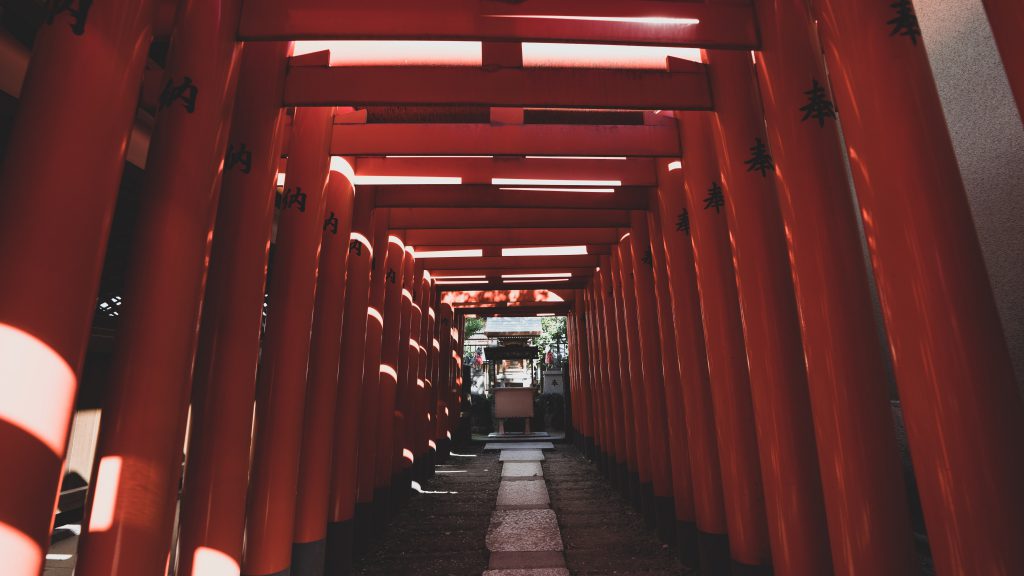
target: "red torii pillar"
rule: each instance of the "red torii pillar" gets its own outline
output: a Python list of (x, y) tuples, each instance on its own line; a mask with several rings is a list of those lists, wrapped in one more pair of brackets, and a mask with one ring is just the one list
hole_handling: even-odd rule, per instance
[(690, 454), (701, 571), (716, 576), (730, 574), (727, 528), (715, 419), (701, 311), (690, 232), (691, 226), (679, 168), (674, 170), (671, 164), (663, 162), (659, 165), (658, 207), (657, 211), (662, 231), (679, 363), (686, 426)]
[(709, 56), (714, 70), (711, 87), (716, 95), (716, 111), (710, 118), (716, 138), (722, 183), (727, 192), (724, 197), (746, 347), (773, 563), (778, 572), (791, 575), (826, 576), (833, 572), (810, 403), (799, 324), (783, 229), (773, 178), (774, 172), (764, 134), (764, 123), (751, 60), (745, 53), (718, 51)]
[(624, 353), (620, 344), (614, 293), (614, 279), (616, 275), (610, 256), (600, 256), (600, 262), (602, 325), (604, 336), (604, 361), (610, 384), (608, 403), (615, 431), (615, 451), (619, 458), (618, 463), (619, 490), (626, 498), (631, 498), (638, 483), (636, 476), (637, 459), (632, 424), (632, 407), (623, 390), (628, 370), (622, 362), (614, 360)]
[(885, 385), (885, 373), (869, 293), (868, 275), (863, 259), (855, 206), (850, 195), (835, 118), (817, 35), (804, 0), (764, 0), (757, 5), (763, 48), (756, 58), (769, 144), (776, 169), (776, 185), (785, 229), (803, 337), (804, 352), (834, 567), (838, 576), (866, 574), (904, 576), (920, 571), (914, 556), (906, 499)]
[(283, 89), (289, 44), (284, 41), (246, 44), (241, 59), (234, 121), (228, 146), (248, 151), (248, 162), (237, 164), (223, 175), (196, 361), (187, 467), (182, 499), (177, 573), (186, 576), (202, 571), (202, 564), (225, 556), (237, 566), (241, 564), (257, 367), (260, 353), (260, 335), (264, 309), (267, 267), (274, 210), (274, 185), (286, 117), (277, 95)]
[(634, 458), (632, 462), (633, 466), (629, 480), (629, 490), (627, 496), (638, 510), (642, 510), (643, 486), (650, 483), (649, 453), (646, 442), (646, 435), (640, 436), (641, 426), (644, 421), (638, 410), (638, 403), (634, 396), (638, 395), (638, 386), (635, 382), (630, 368), (631, 359), (628, 344), (628, 333), (625, 322), (626, 310), (622, 296), (621, 248), (614, 250), (611, 260), (612, 305), (615, 312), (618, 348), (617, 353), (617, 361), (620, 378), (620, 393), (624, 416), (624, 426), (627, 432), (628, 442), (632, 445)]
[(420, 425), (416, 408), (418, 404), (417, 398), (420, 388), (417, 384), (418, 372), (419, 344), (418, 340), (422, 311), (418, 302), (422, 300), (421, 289), (424, 271), (422, 262), (416, 263), (413, 249), (406, 265), (407, 287), (403, 292), (403, 314), (408, 308), (408, 319), (400, 338), (399, 381), (398, 393), (396, 397), (396, 414), (402, 415), (402, 427), (396, 427), (395, 450), (394, 454), (396, 459), (393, 466), (393, 481), (397, 504), (404, 505), (411, 493), (411, 483), (413, 479), (413, 467), (416, 463), (415, 434)]
[(364, 384), (363, 375), (371, 278), (371, 264), (374, 248), (371, 244), (374, 223), (373, 214), (374, 198), (370, 187), (356, 191), (352, 230), (347, 245), (348, 252), (346, 281), (345, 306), (340, 344), (341, 352), (334, 432), (334, 444), (327, 533), (326, 573), (330, 575), (342, 574), (351, 570), (355, 532), (354, 520), (358, 481), (359, 440), (364, 433), (360, 429)]
[[(923, 42), (918, 37), (916, 18), (892, 6), (829, 0), (816, 0), (825, 52), (843, 122), (843, 127), (890, 343), (928, 534), (940, 574), (1024, 574), (1024, 456), (1019, 443), (1024, 436), (1024, 409), (957, 162)], [(1024, 3), (986, 2), (987, 8), (1007, 21), (992, 20), (1019, 103), (1024, 102)], [(1020, 52), (1006, 52), (1012, 38)]]
[[(329, 162), (328, 149), (333, 116), (332, 108), (298, 108), (295, 114), (289, 149), (289, 163), (281, 205), (275, 249), (271, 265), (267, 322), (257, 390), (255, 435), (249, 493), (242, 574), (249, 576), (273, 575), (290, 567), (295, 515), (307, 372), (325, 204), (324, 197)], [(307, 195), (304, 205), (296, 200), (298, 193)]]
[(419, 448), (422, 452), (423, 465), (419, 469), (421, 481), (433, 476), (437, 445), (434, 432), (436, 425), (436, 386), (433, 379), (433, 366), (436, 359), (435, 349), (432, 344), (435, 338), (436, 312), (438, 294), (434, 286), (434, 281), (426, 271), (423, 278), (424, 314), (420, 339), (420, 356), (419, 377), (424, 383), (422, 412), (423, 416), (422, 427), (419, 438)]
[(374, 480), (374, 530), (381, 530), (386, 523), (391, 505), (391, 496), (393, 453), (396, 430), (395, 405), (398, 383), (399, 339), (402, 329), (403, 293), (406, 268), (404, 264), (408, 256), (406, 247), (399, 236), (393, 234), (388, 237), (388, 248), (383, 267), (385, 296), (384, 300), (382, 342), (378, 380), (379, 395), (377, 407), (377, 435)]
[(332, 170), (329, 177), (325, 194), (326, 206), (318, 272), (318, 278), (309, 363), (300, 457), (291, 576), (310, 576), (322, 573), (325, 564), (326, 542), (334, 435), (328, 433), (335, 425), (343, 316), (345, 309), (346, 277), (349, 241), (352, 225), (354, 203), (352, 184), (345, 175)]
[(600, 364), (604, 382), (603, 413), (606, 424), (605, 443), (608, 473), (611, 477), (613, 485), (625, 493), (628, 486), (628, 452), (625, 436), (618, 369), (611, 366), (611, 359), (615, 357), (612, 350), (617, 350), (616, 333), (611, 329), (614, 312), (606, 309), (612, 288), (609, 283), (611, 271), (610, 258), (603, 255), (600, 259), (600, 268), (595, 275), (595, 288), (594, 293), (597, 315), (594, 327), (595, 341), (599, 343)]
[(452, 400), (452, 384), (453, 380), (452, 367), (453, 342), (451, 328), (454, 321), (454, 308), (450, 302), (442, 302), (440, 308), (440, 320), (438, 324), (438, 332), (439, 348), (437, 360), (438, 411), (437, 418), (438, 425), (437, 433), (439, 453), (442, 461), (446, 459), (450, 451), (451, 444), (450, 423)]
[(576, 325), (576, 339), (585, 347), (584, 354), (578, 358), (578, 365), (580, 374), (577, 378), (579, 385), (579, 402), (583, 413), (582, 434), (582, 451), (594, 460), (596, 443), (599, 435), (598, 430), (604, 424), (597, 417), (600, 405), (599, 392), (600, 388), (599, 379), (596, 369), (597, 364), (594, 358), (596, 351), (592, 336), (591, 326), (594, 320), (592, 289), (579, 291), (580, 296), (583, 300), (583, 313), (578, 317)]
[[(982, 0), (1012, 91), (1016, 100), (1021, 119), (1024, 120), (1024, 37), (1021, 33), (1024, 28), (1024, 4), (1017, 0)], [(913, 24), (916, 29), (916, 16)]]
[(664, 377), (669, 447), (671, 458), (677, 552), (684, 566), (695, 567), (699, 564), (697, 542), (697, 530), (691, 466), (685, 416), (682, 379), (680, 375), (669, 284), (667, 273), (665, 247), (656, 202), (652, 211), (647, 214), (649, 228), (653, 274)]
[(585, 454), (590, 455), (589, 447), (593, 441), (592, 414), (585, 395), (594, 384), (588, 369), (590, 350), (589, 344), (583, 336), (586, 330), (583, 326), (586, 322), (588, 301), (586, 289), (576, 289), (574, 293), (573, 309), (567, 319), (569, 340), (568, 345), (576, 350), (575, 354), (570, 355), (570, 364), (572, 371), (570, 379), (571, 389), (571, 398), (574, 438), (579, 449)]
[(632, 295), (637, 315), (637, 326), (638, 344), (636, 352), (642, 366), (646, 401), (647, 430), (650, 438), (650, 448), (654, 493), (654, 503), (658, 534), (665, 543), (673, 541), (675, 527), (671, 455), (669, 448), (664, 372), (662, 366), (663, 359), (658, 358), (654, 352), (661, 349), (660, 343), (657, 304), (653, 274), (653, 258), (646, 212), (632, 211), (631, 216), (631, 234), (629, 238), (634, 283)]
[(378, 420), (380, 396), (379, 385), (382, 347), (383, 315), (386, 293), (387, 254), (392, 245), (389, 239), (389, 209), (376, 207), (373, 214), (373, 229), (371, 264), (372, 271), (366, 329), (364, 365), (361, 385), (363, 389), (360, 417), (358, 447), (358, 486), (355, 513), (355, 542), (358, 549), (365, 550), (372, 533), (378, 434), (380, 433)]
[(94, 5), (85, 19), (47, 4), (55, 17), (38, 31), (0, 175), (5, 189), (0, 196), (0, 256), (7, 281), (0, 283), (0, 459), (17, 465), (17, 473), (0, 474), (0, 557), (9, 576), (36, 576), (42, 569), (74, 405), (78, 378), (90, 333), (105, 252), (152, 31), (155, 0), (122, 0)]
[(709, 373), (713, 383), (713, 398), (731, 553), (736, 570), (754, 574), (769, 573), (771, 562), (754, 417), (735, 278), (730, 251), (726, 216), (721, 210), (727, 190), (721, 185), (707, 113), (679, 113), (680, 133), (684, 151), (683, 173), (708, 357)]
[[(655, 441), (648, 429), (650, 418), (647, 407), (647, 386), (642, 367), (642, 353), (639, 337), (636, 312), (638, 308), (636, 296), (632, 262), (633, 258), (628, 233), (620, 241), (618, 248), (619, 273), (621, 290), (619, 294), (628, 356), (630, 391), (635, 419), (634, 424), (639, 447), (638, 456), (640, 474), (641, 494), (640, 509), (648, 526), (653, 528), (656, 526), (655, 477), (659, 477), (659, 491), (664, 489), (664, 480), (659, 469), (656, 474), (652, 445)], [(661, 448), (659, 444), (657, 452), (660, 458)]]
[(241, 50), (234, 37), (240, 11), (240, 0), (189, 2), (179, 9), (167, 59), (167, 80), (151, 144), (128, 268), (120, 326), (95, 456), (93, 481), (75, 571), (84, 575), (132, 575), (154, 573), (166, 568), (169, 558), (202, 299), (232, 110)]
[(589, 302), (586, 326), (590, 352), (591, 377), (594, 384), (592, 415), (594, 437), (590, 447), (591, 452), (600, 464), (605, 477), (611, 480), (611, 485), (617, 487), (619, 479), (617, 463), (621, 456), (616, 452), (612, 435), (614, 435), (614, 418), (611, 411), (608, 373), (602, 335), (604, 318), (601, 312), (601, 276), (599, 271), (594, 274), (588, 294)]

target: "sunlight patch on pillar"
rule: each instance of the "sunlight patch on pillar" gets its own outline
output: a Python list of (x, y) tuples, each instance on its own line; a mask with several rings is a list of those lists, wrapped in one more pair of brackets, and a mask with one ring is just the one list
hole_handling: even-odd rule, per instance
[(44, 342), (27, 332), (6, 324), (0, 324), (0, 419), (30, 434), (42, 443), (58, 457), (62, 457), (65, 450), (65, 442), (72, 414), (77, 379), (74, 371), (59, 353)]

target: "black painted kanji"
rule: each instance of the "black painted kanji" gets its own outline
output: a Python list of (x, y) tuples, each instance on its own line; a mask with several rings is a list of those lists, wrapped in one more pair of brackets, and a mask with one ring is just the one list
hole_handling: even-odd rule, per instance
[(767, 176), (768, 173), (774, 171), (774, 165), (773, 160), (766, 145), (760, 137), (755, 137), (755, 145), (749, 148), (752, 155), (750, 159), (743, 161), (747, 166), (747, 172), (760, 171), (762, 176)]
[(241, 143), (236, 151), (235, 144), (229, 145), (225, 159), (225, 170), (231, 170), (236, 166), (240, 165), (240, 171), (246, 174), (250, 173), (252, 168), (252, 151), (248, 149), (244, 143)]
[(348, 250), (350, 254), (354, 254), (358, 256), (362, 255), (363, 244), (358, 240), (350, 240), (350, 242)]
[(721, 206), (724, 206), (724, 195), (723, 190), (719, 183), (713, 182), (708, 190), (708, 194), (704, 200), (704, 210), (715, 208), (716, 213), (720, 213)]
[(332, 210), (329, 215), (325, 220), (323, 226), (323, 231), (327, 232), (326, 231), (330, 230), (332, 234), (337, 234), (339, 222), (338, 219)]
[(679, 214), (677, 218), (676, 225), (676, 230), (684, 232), (690, 235), (690, 221), (689, 216), (688, 209), (684, 208)]
[(642, 263), (653, 267), (653, 256), (652, 251), (649, 249), (645, 251), (645, 252), (640, 259)]
[(181, 100), (187, 112), (191, 113), (194, 112), (198, 93), (198, 88), (189, 76), (185, 76), (181, 84), (176, 86), (172, 78), (168, 80), (159, 98), (159, 109), (167, 108), (177, 100)]
[(817, 79), (813, 79), (812, 89), (803, 92), (808, 98), (808, 103), (799, 109), (805, 113), (800, 121), (805, 121), (809, 119), (816, 119), (820, 126), (824, 127), (826, 118), (836, 119), (836, 115), (833, 103), (828, 98), (828, 94), (824, 86), (819, 83)]
[(393, 284), (396, 283), (397, 279), (396, 273), (393, 268), (389, 268), (388, 272), (387, 272), (385, 277), (387, 281)]
[(897, 11), (895, 17), (886, 22), (892, 27), (890, 36), (900, 35), (908, 37), (915, 46), (917, 43), (917, 39), (921, 34), (916, 13), (911, 0), (897, 0), (889, 5)]
[(47, 3), (47, 24), (53, 24), (56, 16), (66, 11), (73, 19), (71, 27), (74, 34), (79, 36), (84, 34), (86, 24), (93, 0), (49, 0)]
[(293, 193), (291, 188), (285, 189), (282, 195), (281, 208), (286, 209), (296, 206), (300, 212), (305, 212), (307, 196), (306, 194), (302, 192), (301, 187), (296, 187)]

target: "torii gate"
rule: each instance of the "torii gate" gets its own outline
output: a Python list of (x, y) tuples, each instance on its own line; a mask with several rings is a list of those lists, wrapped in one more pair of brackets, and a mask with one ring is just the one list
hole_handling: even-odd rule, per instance
[[(871, 575), (905, 576), (917, 571), (876, 335), (855, 207), (850, 201), (843, 154), (850, 160), (936, 566), (947, 574), (1024, 574), (1024, 453), (1024, 411), (911, 1), (805, 0), (672, 1), (490, 0), (339, 2), (324, 0), (179, 1), (53, 2), (35, 43), (0, 181), (0, 263), (0, 459), (18, 466), (0, 479), (0, 557), (11, 576), (40, 573), (119, 183), (139, 103), (156, 111), (114, 359), (76, 573), (87, 576), (156, 574), (167, 568), (189, 406), (193, 414), (177, 569), (179, 574), (241, 573), (251, 576), (345, 572), (352, 547), (404, 497), (401, 485), (445, 452), (458, 412), (460, 314), (451, 292), (564, 289), (573, 349), (573, 424), (605, 471), (686, 554), (708, 572)], [(462, 41), (480, 53), (466, 64), (332, 66), (329, 50), (291, 55), (290, 41), (415, 41), (424, 52)], [(699, 62), (660, 53), (659, 69), (529, 65), (547, 44), (700, 48)], [(1009, 0), (985, 0), (1019, 106), (1024, 99), (1023, 4)], [(143, 77), (153, 33), (170, 34), (163, 72)], [(585, 247), (581, 253), (507, 256), (503, 248)], [(282, 151), (288, 156), (275, 226), (275, 187)], [(424, 258), (440, 249), (473, 253), (463, 258)], [(260, 347), (265, 289), (269, 321)], [(272, 237), (274, 275), (266, 275)]]

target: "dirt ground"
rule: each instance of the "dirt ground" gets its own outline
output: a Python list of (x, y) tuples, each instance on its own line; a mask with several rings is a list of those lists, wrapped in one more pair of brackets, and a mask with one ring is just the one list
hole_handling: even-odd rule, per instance
[(482, 453), (482, 443), (453, 450), (459, 456), (453, 455), (444, 465), (438, 466), (436, 475), (422, 486), (423, 494), (413, 494), (407, 506), (400, 511), (376, 544), (355, 566), (355, 574), (379, 576), (480, 576), (487, 568), (489, 557), (484, 538), (495, 506), (500, 478), (500, 466), (497, 452)]
[(677, 576), (694, 572), (684, 572), (673, 551), (659, 541), (654, 531), (646, 527), (642, 518), (610, 485), (590, 462), (572, 446), (562, 444), (553, 452), (545, 452), (544, 471), (552, 506), (557, 515), (564, 544), (567, 566), (574, 576)]

